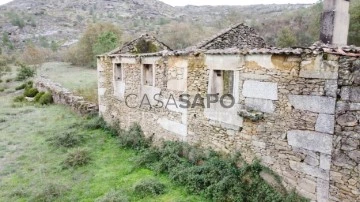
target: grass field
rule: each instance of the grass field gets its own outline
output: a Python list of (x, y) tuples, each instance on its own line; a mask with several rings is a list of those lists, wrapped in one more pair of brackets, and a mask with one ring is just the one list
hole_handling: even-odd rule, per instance
[[(128, 197), (129, 201), (206, 201), (202, 198), (197, 196), (189, 195), (184, 188), (173, 184), (166, 176), (156, 175), (151, 171), (146, 169), (134, 169), (133, 159), (137, 154), (131, 150), (121, 149), (118, 144), (118, 140), (102, 130), (91, 130), (81, 127), (85, 120), (72, 112), (67, 107), (55, 105), (43, 106), (26, 103), (13, 103), (13, 98), (23, 92), (14, 90), (20, 83), (12, 81), (1, 85), (7, 87), (0, 95), (0, 201), (94, 201), (115, 190)], [(65, 78), (66, 67), (57, 68), (56, 63), (46, 64), (44, 72), (59, 72), (58, 76), (51, 74), (59, 83), (64, 82), (64, 86), (75, 89), (79, 86), (85, 86), (92, 82), (91, 76), (93, 71), (78, 69), (71, 76), (75, 78), (81, 74), (87, 75), (84, 79), (69, 79), (69, 84)], [(134, 190), (134, 185), (140, 181), (151, 177), (165, 184), (167, 193), (157, 196), (146, 196), (142, 198)], [(63, 163), (69, 153), (77, 148), (83, 148), (90, 152), (90, 163), (82, 167), (72, 168), (66, 168)], [(52, 145), (48, 140), (67, 132), (75, 133), (84, 137), (84, 142), (73, 148), (68, 148)], [(8, 79), (14, 77), (14, 72), (2, 78)], [(49, 64), (51, 70), (45, 70)]]
[(38, 69), (37, 74), (39, 76), (43, 76), (47, 77), (51, 80), (59, 83), (66, 88), (74, 92), (79, 95), (83, 96), (86, 100), (91, 101), (95, 103), (97, 102), (97, 73), (96, 69), (93, 69), (73, 66), (68, 63), (56, 62), (50, 62), (42, 65), (42, 67)]

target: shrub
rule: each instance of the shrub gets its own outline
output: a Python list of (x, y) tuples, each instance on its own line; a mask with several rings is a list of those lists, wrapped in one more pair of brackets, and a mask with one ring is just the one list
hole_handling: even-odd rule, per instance
[(48, 141), (53, 145), (57, 147), (61, 147), (70, 148), (77, 146), (84, 142), (84, 136), (74, 133), (76, 132), (71, 131), (67, 131), (60, 134), (57, 134), (47, 140)]
[(6, 83), (10, 83), (12, 80), (13, 79), (6, 79)]
[(38, 102), (42, 105), (47, 105), (53, 103), (53, 99), (51, 94), (49, 93), (44, 93), (40, 98)]
[(0, 92), (4, 92), (5, 90), (5, 88), (1, 87), (0, 88)]
[(0, 83), (4, 82), (2, 81), (4, 80), (0, 79)]
[(119, 136), (120, 144), (122, 147), (134, 149), (139, 150), (146, 148), (147, 148), (151, 145), (151, 141), (146, 139), (144, 134), (139, 124), (133, 124), (128, 131), (121, 130)]
[(14, 98), (13, 101), (16, 102), (24, 102), (25, 101), (25, 97), (23, 96), (18, 96)]
[(91, 160), (89, 151), (85, 149), (81, 149), (79, 148), (69, 153), (67, 157), (63, 163), (65, 167), (69, 168), (72, 167), (79, 167), (87, 165), (90, 161)]
[(20, 69), (19, 67), (16, 79), (18, 81), (22, 81), (32, 77), (35, 75), (35, 69), (34, 69), (23, 64), (20, 64)]
[(26, 88), (27, 84), (28, 83), (25, 83), (15, 88), (15, 90), (21, 90)]
[(24, 95), (26, 97), (30, 97), (32, 98), (36, 96), (39, 92), (36, 88), (25, 88)]
[(155, 179), (146, 179), (139, 182), (134, 186), (134, 190), (135, 194), (143, 198), (150, 195), (160, 195), (165, 193), (165, 190), (166, 186), (162, 183)]
[(100, 198), (95, 201), (98, 202), (128, 202), (129, 200), (128, 196), (123, 193), (123, 191), (120, 191), (112, 190)]
[(39, 92), (34, 98), (35, 103), (36, 102), (39, 102), (40, 98), (46, 93), (44, 92)]
[(94, 117), (89, 120), (84, 124), (84, 128), (88, 130), (107, 129), (105, 128), (107, 128), (107, 124), (106, 123), (102, 117)]
[[(295, 194), (282, 194), (266, 183), (261, 176), (260, 172), (264, 171), (268, 172), (268, 169), (264, 168), (258, 161), (248, 164), (242, 160), (240, 155), (230, 156), (223, 156), (211, 150), (206, 152), (195, 147), (190, 146), (186, 143), (172, 142), (165, 142), (162, 147), (152, 147), (141, 153), (140, 157), (136, 158), (136, 166), (149, 168), (160, 174), (168, 174), (171, 180), (181, 185), (185, 186), (188, 191), (195, 194), (203, 195), (213, 201), (289, 201), (307, 201)], [(239, 169), (238, 165), (242, 165)]]
[(48, 183), (41, 187), (41, 190), (38, 192), (34, 194), (36, 195), (32, 197), (30, 201), (38, 202), (39, 201), (47, 202), (54, 201), (66, 193), (68, 190), (65, 186), (59, 184), (53, 183)]

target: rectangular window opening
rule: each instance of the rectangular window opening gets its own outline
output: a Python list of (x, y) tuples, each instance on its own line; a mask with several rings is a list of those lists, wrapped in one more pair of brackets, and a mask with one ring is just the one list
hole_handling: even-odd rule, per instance
[(214, 70), (213, 77), (212, 87), (211, 89), (212, 93), (217, 94), (217, 93), (221, 95), (220, 96), (227, 94), (229, 94), (233, 95), (234, 85), (234, 71), (220, 70)]
[(154, 85), (153, 78), (154, 78), (153, 75), (153, 65), (149, 64), (144, 64), (143, 67), (143, 85), (153, 86)]
[(117, 64), (115, 64), (115, 81), (123, 81), (122, 65), (119, 63)]

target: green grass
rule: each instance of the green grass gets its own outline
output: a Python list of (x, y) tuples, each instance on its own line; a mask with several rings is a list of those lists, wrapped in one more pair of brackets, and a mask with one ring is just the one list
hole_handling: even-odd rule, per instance
[[(134, 169), (135, 165), (133, 160), (137, 155), (134, 150), (121, 149), (117, 138), (102, 130), (86, 130), (82, 125), (85, 120), (72, 112), (67, 107), (55, 105), (44, 106), (22, 103), (13, 104), (12, 99), (17, 96), (17, 92), (9, 93), (3, 92), (0, 96), (0, 147), (0, 201), (39, 201), (43, 200), (54, 201), (93, 201), (113, 190), (123, 190), (131, 201), (207, 201), (203, 198), (188, 194), (185, 189), (172, 183), (167, 176), (158, 175), (147, 169)], [(78, 134), (84, 136), (84, 141), (75, 147), (88, 149), (91, 159), (89, 164), (81, 167), (71, 168), (65, 168), (63, 163), (68, 153), (74, 149), (52, 145), (48, 140), (66, 131), (74, 131)], [(142, 198), (134, 192), (134, 185), (140, 181), (149, 178), (155, 178), (166, 185), (166, 193), (159, 196), (150, 196)], [(15, 88), (21, 83), (14, 83), (8, 84)]]
[(56, 62), (51, 62), (49, 63), (44, 63), (40, 69), (39, 67), (37, 74), (39, 75), (43, 75), (47, 77), (52, 81), (57, 82), (61, 84), (66, 88), (72, 90), (83, 89), (89, 86), (97, 86), (97, 71), (94, 69), (73, 66), (68, 63)]

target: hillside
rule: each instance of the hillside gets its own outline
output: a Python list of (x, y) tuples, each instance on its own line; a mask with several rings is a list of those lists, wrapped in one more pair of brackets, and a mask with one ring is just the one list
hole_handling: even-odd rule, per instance
[[(199, 41), (204, 37), (208, 37), (231, 24), (244, 21), (249, 24), (259, 27), (265, 23), (267, 19), (273, 19), (283, 16), (292, 11), (302, 9), (310, 5), (267, 5), (245, 6), (196, 6), (174, 7), (156, 0), (124, 0), (120, 1), (112, 0), (73, 1), (69, 0), (16, 0), (0, 7), (0, 32), (8, 35), (10, 39), (16, 47), (20, 47), (27, 41), (32, 41), (39, 44), (45, 43), (49, 41), (53, 41), (62, 46), (66, 46), (75, 42), (79, 37), (87, 24), (95, 22), (111, 22), (121, 27), (125, 33), (124, 40), (131, 38), (145, 32), (150, 32), (169, 42), (173, 41), (173, 38), (169, 37), (170, 34), (175, 35), (180, 33), (174, 33), (176, 28), (183, 34), (190, 31), (191, 38), (187, 43), (178, 44), (170, 44), (179, 48)], [(263, 32), (265, 38), (271, 38), (275, 33)]]

